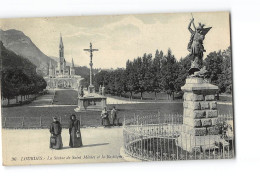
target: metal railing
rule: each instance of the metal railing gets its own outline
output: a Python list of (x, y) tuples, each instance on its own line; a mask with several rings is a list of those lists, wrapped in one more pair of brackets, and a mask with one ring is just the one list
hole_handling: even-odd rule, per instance
[[(47, 117), (41, 116), (39, 117), (2, 117), (2, 128), (15, 129), (30, 129), (35, 128), (44, 129), (49, 128), (52, 122), (53, 122), (53, 118), (51, 117)], [(101, 118), (96, 118), (94, 122), (89, 122), (88, 118), (85, 116), (78, 115), (77, 118), (81, 123), (81, 127), (89, 127), (87, 126), (93, 127), (100, 126)], [(58, 117), (58, 119), (60, 122), (62, 126), (62, 128), (68, 128), (69, 126), (69, 116), (65, 116), (63, 117)]]
[(194, 129), (188, 126), (182, 124), (183, 116), (178, 114), (166, 114), (162, 115), (158, 114), (159, 115), (137, 116), (125, 120), (123, 124), (124, 148), (125, 153), (132, 157), (142, 160), (151, 161), (176, 160), (187, 160), (210, 159), (225, 159), (234, 158), (235, 154), (234, 151), (234, 138), (232, 126), (233, 124), (232, 116), (219, 116), (219, 121), (216, 128), (220, 128), (218, 135), (208, 135), (194, 136)]

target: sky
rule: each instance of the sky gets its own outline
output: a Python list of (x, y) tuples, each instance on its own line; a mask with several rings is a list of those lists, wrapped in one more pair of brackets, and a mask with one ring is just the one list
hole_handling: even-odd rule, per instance
[[(85, 66), (89, 66), (89, 53), (84, 52), (83, 49), (89, 48), (89, 43), (92, 42), (93, 47), (100, 50), (93, 53), (93, 68), (112, 68), (125, 67), (126, 61), (131, 60), (146, 53), (150, 53), (154, 56), (156, 49), (161, 50), (166, 53), (169, 47), (177, 59), (184, 57), (188, 54), (187, 47), (190, 38), (190, 34), (187, 28), (191, 18), (191, 13), (172, 13), (170, 14), (157, 14), (123, 15), (91, 16), (61, 17), (35, 18), (20, 18), (0, 19), (0, 28), (4, 30), (13, 29), (19, 30), (29, 37), (38, 48), (44, 53), (49, 56), (53, 56), (58, 57), (59, 51), (60, 34), (62, 34), (65, 53), (64, 54), (67, 61), (71, 62), (72, 56), (76, 65)], [(212, 27), (204, 41), (205, 52), (204, 57), (210, 52), (227, 49), (230, 44), (230, 18), (228, 12), (213, 12), (205, 13), (192, 13), (197, 27), (199, 22), (207, 25), (204, 27)]]

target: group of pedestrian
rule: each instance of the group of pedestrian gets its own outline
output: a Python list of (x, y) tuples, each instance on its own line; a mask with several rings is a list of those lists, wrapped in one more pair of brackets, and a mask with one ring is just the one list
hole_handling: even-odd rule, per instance
[(101, 113), (101, 125), (106, 127), (111, 126), (119, 126), (119, 118), (117, 116), (117, 111), (115, 107), (116, 106), (114, 106), (111, 111), (111, 115), (109, 120), (109, 114), (106, 107), (105, 106)]
[[(76, 115), (72, 114), (70, 117), (69, 128), (69, 132), (70, 138), (69, 145), (71, 148), (75, 148), (83, 146), (82, 141), (80, 129), (80, 122), (76, 117)], [(55, 149), (62, 149), (63, 147), (62, 136), (61, 138), (62, 127), (61, 123), (58, 121), (57, 117), (54, 117), (50, 127), (50, 131), (51, 135), (50, 140), (50, 148)]]
[[(69, 127), (69, 132), (70, 138), (69, 145), (71, 148), (75, 148), (83, 146), (82, 141), (80, 129), (80, 121), (77, 119), (75, 114), (73, 114), (70, 116)], [(50, 131), (51, 135), (50, 140), (50, 148), (53, 149), (61, 149), (63, 148), (63, 144), (61, 135), (62, 131), (62, 126), (60, 122), (58, 120), (56, 116), (55, 118), (54, 116), (53, 121), (50, 126)], [(119, 126), (119, 119), (117, 116), (117, 111), (115, 107), (111, 110), (111, 115), (109, 120), (109, 115), (106, 107), (102, 110), (101, 115), (101, 125), (106, 127), (111, 126)]]

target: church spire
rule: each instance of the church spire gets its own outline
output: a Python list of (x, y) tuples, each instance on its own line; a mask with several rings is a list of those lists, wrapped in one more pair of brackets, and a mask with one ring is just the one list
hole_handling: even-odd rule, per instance
[(62, 38), (61, 32), (60, 34), (60, 39), (59, 50), (60, 62), (62, 62), (64, 61), (60, 58), (64, 58), (64, 48)]
[(74, 67), (74, 62), (72, 57), (72, 63), (71, 61), (72, 67)]
[(60, 48), (63, 48), (63, 44), (61, 32), (60, 34)]

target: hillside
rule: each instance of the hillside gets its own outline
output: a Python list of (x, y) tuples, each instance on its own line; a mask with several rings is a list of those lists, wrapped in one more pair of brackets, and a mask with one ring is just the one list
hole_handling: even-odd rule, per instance
[(17, 102), (18, 100), (17, 98), (20, 94), (20, 96), (24, 96), (34, 94), (39, 92), (46, 88), (46, 82), (43, 78), (43, 77), (37, 74), (36, 71), (36, 66), (27, 59), (14, 53), (14, 52), (9, 50), (4, 47), (2, 42), (0, 40), (0, 49), (1, 55), (0, 59), (1, 67), (1, 92), (2, 98), (7, 98), (8, 100), (8, 105), (9, 103), (9, 99), (16, 97)]
[[(22, 32), (14, 29), (7, 30), (5, 31), (0, 29), (0, 41), (2, 41), (5, 48), (9, 50), (14, 52), (16, 54), (25, 58), (26, 58), (37, 67), (37, 72), (42, 75), (45, 75), (47, 72), (47, 67), (51, 59), (54, 65), (56, 65), (59, 60), (59, 58), (54, 56), (48, 56), (43, 53), (31, 40), (31, 39)], [(85, 67), (81, 67), (75, 64), (75, 68), (76, 74), (81, 76), (85, 78), (85, 77), (89, 77), (89, 68), (84, 66)], [(71, 67), (71, 58), (66, 58), (67, 65)], [(93, 73), (96, 74), (99, 70), (100, 69), (93, 69)]]
[(37, 74), (36, 73), (36, 67), (32, 62), (25, 58), (14, 53), (14, 52), (9, 50), (4, 47), (2, 42), (0, 40), (1, 54), (1, 59), (0, 57), (1, 65), (1, 69), (3, 72), (7, 70), (17, 70), (15, 69), (23, 70), (26, 74), (31, 75)]
[(3, 43), (3, 44), (7, 49), (12, 51), (18, 55), (22, 56), (27, 59), (35, 65), (37, 66), (38, 70), (43, 70), (41, 71), (46, 72), (47, 64), (50, 62), (51, 58), (44, 54), (31, 40), (31, 39), (22, 32), (14, 29), (12, 29), (4, 31), (0, 29), (0, 39)]

